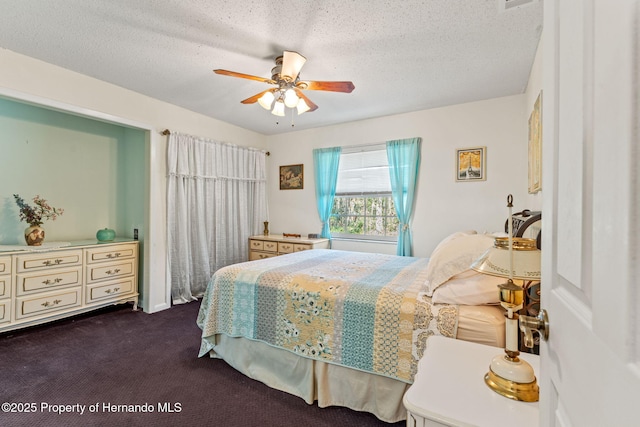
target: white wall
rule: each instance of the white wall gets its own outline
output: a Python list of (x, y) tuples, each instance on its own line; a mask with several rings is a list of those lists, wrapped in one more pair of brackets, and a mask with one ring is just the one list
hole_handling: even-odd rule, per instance
[[(0, 96), (46, 106), (55, 109), (147, 131), (146, 164), (141, 165), (147, 172), (146, 192), (145, 227), (141, 232), (144, 237), (144, 309), (151, 312), (170, 307), (169, 286), (166, 268), (166, 138), (159, 133), (166, 128), (172, 130), (245, 146), (265, 148), (266, 142), (264, 136), (131, 91), (126, 89), (0, 48)], [(0, 179), (12, 179), (0, 171)], [(0, 194), (0, 198), (6, 199), (11, 194)]]
[[(273, 234), (282, 232), (306, 234), (320, 232), (321, 224), (316, 210), (312, 153), (313, 148), (362, 144), (414, 137), (422, 137), (422, 157), (413, 223), (414, 256), (428, 256), (440, 240), (455, 231), (473, 229), (480, 231), (497, 231), (503, 229), (507, 214), (506, 199), (508, 194), (513, 194), (515, 210), (527, 209), (527, 155), (528, 139), (526, 95), (519, 95), (410, 113), (267, 137), (267, 145), (271, 155), (269, 161), (269, 177), (277, 177), (279, 165), (304, 164), (304, 188), (300, 190), (279, 190), (278, 179), (269, 180), (270, 229)], [(476, 146), (487, 146), (487, 180), (482, 182), (455, 182), (455, 149)], [(334, 241), (334, 249), (354, 250), (395, 254), (395, 245), (391, 245)]]

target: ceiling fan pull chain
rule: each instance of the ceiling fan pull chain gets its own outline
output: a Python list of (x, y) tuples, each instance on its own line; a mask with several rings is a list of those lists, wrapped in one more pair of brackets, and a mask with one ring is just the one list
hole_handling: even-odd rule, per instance
[(291, 127), (294, 127), (295, 126), (294, 121), (294, 117), (295, 117), (294, 113), (294, 109), (292, 108), (290, 109), (291, 115)]

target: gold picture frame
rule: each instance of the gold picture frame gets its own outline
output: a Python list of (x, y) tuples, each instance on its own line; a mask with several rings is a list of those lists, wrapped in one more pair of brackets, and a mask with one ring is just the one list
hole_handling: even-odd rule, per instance
[(457, 182), (461, 182), (486, 181), (486, 147), (474, 147), (472, 148), (456, 149), (456, 173), (455, 178)]
[(303, 189), (304, 177), (304, 168), (303, 164), (298, 164), (294, 165), (290, 165), (280, 166), (280, 190)]
[(528, 193), (533, 194), (541, 191), (542, 187), (541, 183), (542, 173), (542, 121), (541, 110), (542, 92), (540, 92), (534, 104), (534, 107), (529, 119), (528, 152)]

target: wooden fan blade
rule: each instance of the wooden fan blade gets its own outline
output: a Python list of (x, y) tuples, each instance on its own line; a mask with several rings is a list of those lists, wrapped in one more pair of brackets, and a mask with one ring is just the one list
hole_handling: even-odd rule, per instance
[(240, 73), (226, 70), (222, 69), (214, 69), (214, 73), (222, 75), (247, 79), (264, 82), (266, 83), (275, 84), (276, 82), (270, 79), (257, 76)]
[(306, 112), (312, 112), (319, 108), (318, 107), (315, 103), (314, 103), (307, 97), (304, 94), (300, 89), (296, 88), (294, 88), (294, 90), (299, 98), (300, 98), (311, 108)]
[(270, 89), (263, 91), (253, 96), (241, 101), (241, 103), (245, 104), (249, 104), (256, 103), (259, 99), (261, 97), (267, 92), (273, 92), (277, 90), (275, 89)]
[(298, 87), (302, 89), (314, 90), (329, 91), (351, 93), (355, 88), (352, 82), (348, 81), (305, 81), (298, 83)]
[(306, 60), (305, 57), (296, 52), (284, 51), (281, 72), (282, 77), (288, 77), (294, 82)]

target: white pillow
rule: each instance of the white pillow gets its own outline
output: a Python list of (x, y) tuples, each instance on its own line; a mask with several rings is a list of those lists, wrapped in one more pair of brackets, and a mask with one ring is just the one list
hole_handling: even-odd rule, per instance
[(451, 235), (441, 241), (433, 252), (429, 260), (426, 273), (427, 278), (425, 284), (427, 296), (432, 296), (434, 291), (442, 284), (455, 275), (463, 272), (469, 269), (472, 263), (494, 244), (494, 238), (483, 234), (467, 234), (462, 232), (458, 232)]
[(497, 277), (479, 273), (470, 269), (454, 276), (435, 290), (432, 297), (433, 303), (464, 305), (479, 305), (498, 304), (500, 301), (498, 285), (506, 282), (506, 278)]

